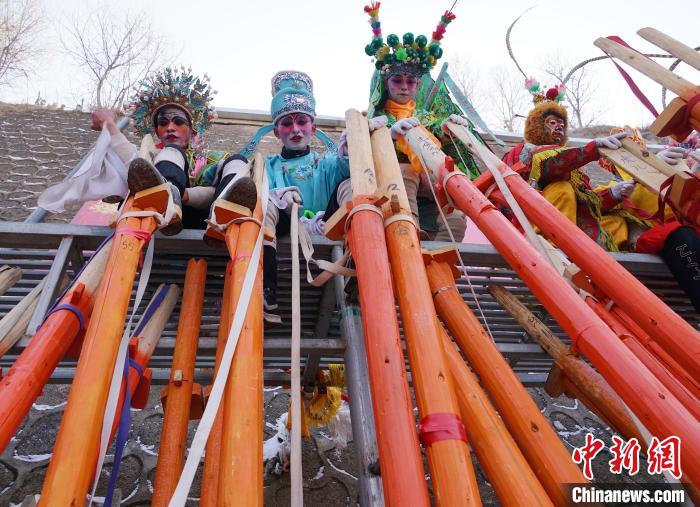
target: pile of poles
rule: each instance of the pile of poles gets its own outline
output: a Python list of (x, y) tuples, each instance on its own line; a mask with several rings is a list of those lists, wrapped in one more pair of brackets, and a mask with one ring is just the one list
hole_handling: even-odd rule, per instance
[[(466, 274), (454, 247), (423, 251), (389, 131), (383, 126), (370, 134), (366, 117), (352, 109), (346, 115), (353, 199), (327, 221), (327, 236), (345, 241), (355, 263), (384, 502), (390, 505), (430, 505), (422, 454), (425, 450), (436, 505), (480, 505), (471, 449), (503, 505), (566, 505), (568, 495), (563, 485), (587, 482), (567, 450), (459, 292), (454, 280)], [(438, 199), (464, 212), (481, 230), (571, 339), (571, 346), (564, 345), (503, 288), (491, 287), (492, 294), (556, 360), (546, 385), (549, 393), (575, 395), (626, 438), (679, 436), (683, 444), (682, 465), (690, 492), (700, 479), (699, 385), (700, 345), (699, 334), (473, 137), (463, 126), (448, 123), (448, 127), (490, 170), (472, 183), (419, 127), (405, 135), (410, 148), (420, 156)], [(109, 443), (132, 407), (144, 407), (150, 385), (148, 362), (180, 293), (175, 285), (160, 286), (133, 332), (124, 328), (138, 266), (166, 204), (163, 186), (130, 196), (112, 239), (101, 247), (48, 314), (35, 336), (0, 383), (0, 450), (7, 445), (58, 363), (67, 354), (81, 354), (38, 504), (48, 506), (85, 504)], [(217, 219), (229, 224), (223, 235), (231, 259), (226, 268), (215, 367), (225, 386), (211, 408), (204, 409), (208, 394), (193, 381), (207, 268), (206, 261), (193, 259), (188, 262), (169, 384), (162, 393), (164, 416), (152, 505), (180, 505), (177, 491), (187, 490), (185, 454), (188, 421), (202, 417), (206, 449), (199, 505), (263, 505), (263, 352), (262, 273), (259, 253), (264, 199), (264, 160), (257, 154), (251, 168), (261, 196), (252, 215), (237, 213)], [(572, 261), (552, 262), (551, 245), (530, 243), (483, 194), (488, 188), (515, 200), (528, 220)], [(0, 288), (10, 286), (19, 273), (0, 271)], [(402, 346), (404, 339), (411, 373), (411, 393)], [(418, 407), (418, 422), (413, 411), (412, 393)], [(583, 353), (596, 370), (577, 356)], [(400, 333), (397, 302), (403, 329)]]

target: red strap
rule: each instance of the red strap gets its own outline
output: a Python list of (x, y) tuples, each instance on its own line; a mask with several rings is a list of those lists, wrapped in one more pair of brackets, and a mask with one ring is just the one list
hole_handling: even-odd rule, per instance
[(116, 232), (117, 234), (124, 235), (128, 235), (144, 241), (146, 244), (150, 241), (152, 234), (151, 232), (141, 229), (137, 228), (123, 227), (119, 227)]
[[(620, 73), (623, 77), (634, 94), (640, 101), (656, 118), (659, 114), (653, 105), (639, 88), (631, 77), (614, 59), (610, 54), (605, 51), (604, 52), (609, 56)], [(630, 46), (622, 39), (618, 36), (613, 35), (606, 38), (633, 50), (645, 58), (647, 57), (640, 53)]]
[(436, 413), (428, 415), (422, 419), (418, 427), (420, 441), (424, 447), (428, 447), (439, 441), (448, 440), (460, 440), (466, 443), (467, 441), (464, 425), (459, 417), (453, 413)]
[(620, 202), (628, 209), (632, 211), (639, 217), (644, 220), (654, 220), (658, 214), (652, 214), (643, 209), (636, 206), (632, 201), (627, 198), (623, 197)]

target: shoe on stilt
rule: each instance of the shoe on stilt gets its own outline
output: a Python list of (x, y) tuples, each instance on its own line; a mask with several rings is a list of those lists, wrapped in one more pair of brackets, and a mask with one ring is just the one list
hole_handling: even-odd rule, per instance
[(263, 317), (266, 324), (274, 325), (283, 323), (282, 322), (281, 316), (277, 313), (279, 308), (275, 292), (270, 287), (264, 289), (263, 300)]
[(160, 229), (163, 234), (167, 236), (171, 236), (179, 233), (182, 229), (182, 208), (180, 191), (175, 185), (167, 181), (153, 165), (148, 160), (141, 158), (136, 158), (130, 163), (128, 173), (127, 182), (130, 193), (134, 196), (135, 204), (140, 200), (144, 201), (148, 198), (147, 191), (163, 186), (160, 190), (164, 190), (169, 194), (166, 206), (173, 205), (173, 216), (169, 223), (165, 225)]
[[(246, 216), (251, 216), (257, 203), (257, 188), (254, 181), (251, 177), (245, 176), (234, 178), (232, 174), (229, 181), (223, 180), (220, 184), (225, 186), (212, 206), (210, 214), (210, 220), (216, 220), (217, 223), (224, 224), (237, 217)], [(218, 248), (225, 246), (225, 239), (223, 235), (210, 226), (206, 230), (203, 240), (208, 246)]]

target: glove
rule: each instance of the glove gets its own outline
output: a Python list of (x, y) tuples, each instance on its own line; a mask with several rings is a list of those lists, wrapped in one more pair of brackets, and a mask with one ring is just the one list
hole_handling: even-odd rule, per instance
[(594, 140), (597, 147), (603, 147), (611, 149), (616, 149), (621, 148), (622, 144), (620, 140), (626, 138), (628, 133), (622, 132), (616, 134), (602, 138), (598, 138)]
[(674, 147), (669, 147), (657, 153), (657, 156), (665, 162), (670, 165), (677, 165), (680, 160), (684, 158), (685, 153), (685, 149), (681, 147), (678, 146)]
[(370, 133), (379, 128), (387, 125), (388, 120), (387, 116), (383, 115), (372, 118), (368, 120), (369, 131)]
[(635, 185), (635, 181), (633, 180), (626, 181), (620, 182), (610, 187), (610, 192), (614, 199), (618, 201), (618, 202), (622, 200), (622, 198), (626, 198), (630, 197), (634, 189)]
[(697, 149), (689, 154), (688, 159), (688, 165), (691, 166), (691, 172), (696, 173), (700, 172), (700, 149)]
[(344, 157), (348, 156), (347, 132), (347, 131), (343, 130), (341, 134), (337, 146), (337, 153), (339, 157)]
[(278, 209), (283, 210), (288, 214), (291, 214), (293, 204), (296, 203), (301, 206), (303, 203), (303, 199), (297, 186), (291, 186), (272, 190), (270, 192), (269, 197), (272, 202)]
[(446, 125), (447, 122), (451, 122), (465, 127), (469, 127), (468, 121), (463, 117), (459, 115), (454, 114), (450, 114), (448, 118), (441, 123), (440, 127), (442, 132), (448, 133), (448, 129)]
[(300, 220), (310, 235), (325, 235), (325, 221), (323, 220), (325, 213), (324, 211), (320, 211), (312, 218), (308, 218), (304, 216), (301, 217)]
[(420, 125), (420, 122), (416, 118), (410, 117), (398, 121), (393, 124), (390, 131), (392, 139), (395, 140), (398, 138), (403, 136), (409, 130)]

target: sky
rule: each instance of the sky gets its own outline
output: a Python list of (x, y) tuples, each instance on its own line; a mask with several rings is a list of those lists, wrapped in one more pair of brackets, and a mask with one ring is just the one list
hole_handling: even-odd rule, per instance
[[(258, 0), (242, 2), (235, 0), (172, 0), (168, 2), (123, 0), (113, 7), (118, 11), (140, 12), (151, 19), (157, 32), (163, 34), (179, 57), (177, 61), (200, 73), (208, 73), (218, 93), (214, 104), (219, 107), (270, 110), (270, 77), (279, 70), (290, 69), (305, 71), (313, 78), (318, 114), (341, 117), (348, 108), (366, 109), (373, 66), (363, 47), (372, 39), (363, 0)], [(597, 37), (617, 34), (641, 52), (656, 50), (635, 33), (641, 27), (652, 26), (691, 46), (700, 45), (695, 18), (661, 10), (657, 0), (639, 0), (633, 3), (591, 0), (584, 2), (561, 1), (536, 4), (515, 27), (511, 41), (518, 60), (527, 73), (546, 83), (548, 79), (542, 68), (546, 59), (556, 53), (571, 66), (584, 59), (602, 54), (592, 43)], [(454, 10), (457, 17), (449, 26), (443, 44), (445, 61), (460, 60), (478, 80), (483, 95), (493, 86), (490, 76), (492, 69), (500, 67), (522, 80), (505, 47), (505, 33), (512, 20), (534, 3), (511, 0), (502, 1), (460, 0)], [(0, 101), (33, 103), (38, 93), (49, 102), (74, 107), (81, 95), (89, 95), (89, 88), (79, 69), (61, 54), (58, 36), (61, 21), (100, 8), (103, 2), (95, 0), (44, 1), (43, 8), (47, 21), (46, 54), (29, 80), (17, 80), (12, 87), (0, 87)], [(654, 119), (633, 96), (609, 60), (589, 65), (598, 96), (595, 108), (603, 110), (599, 123), (647, 125)], [(393, 33), (431, 34), (443, 12), (454, 0), (384, 0), (379, 13), (384, 36)], [(660, 110), (661, 87), (635, 72), (629, 72)], [(682, 64), (675, 70), (689, 80), (700, 84), (700, 73)], [(483, 114), (497, 131), (488, 100), (482, 102)]]

